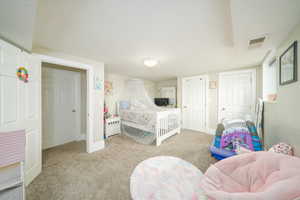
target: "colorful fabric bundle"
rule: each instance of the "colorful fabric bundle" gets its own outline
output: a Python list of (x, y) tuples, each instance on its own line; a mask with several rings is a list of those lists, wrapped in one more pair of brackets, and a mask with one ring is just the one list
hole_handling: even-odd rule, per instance
[(256, 128), (253, 122), (248, 121), (246, 122), (239, 122), (235, 120), (231, 123), (227, 121), (225, 125), (223, 124), (218, 124), (218, 128), (217, 128), (215, 137), (212, 144), (210, 148), (211, 153), (216, 159), (220, 160), (237, 154), (236, 152), (241, 148), (239, 147), (245, 148), (251, 151), (258, 151), (262, 150), (260, 139), (258, 136)]
[(271, 152), (272, 152), (288, 155), (293, 156), (293, 150), (292, 146), (289, 145), (284, 143), (280, 143), (275, 145), (274, 145), (268, 150)]

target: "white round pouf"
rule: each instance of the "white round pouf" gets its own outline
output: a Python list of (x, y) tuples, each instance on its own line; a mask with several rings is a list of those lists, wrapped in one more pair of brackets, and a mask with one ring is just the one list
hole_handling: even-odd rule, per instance
[(179, 158), (166, 156), (161, 156), (157, 157), (150, 158), (138, 164), (131, 175), (130, 186), (131, 195), (134, 200), (202, 200), (206, 200), (206, 197), (203, 193), (199, 185), (203, 174), (201, 171), (190, 163), (183, 160)]

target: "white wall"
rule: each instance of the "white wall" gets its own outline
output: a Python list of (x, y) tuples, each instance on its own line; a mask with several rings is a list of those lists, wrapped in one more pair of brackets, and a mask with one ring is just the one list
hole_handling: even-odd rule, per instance
[[(277, 94), (277, 99), (275, 103), (265, 103), (264, 122), (264, 136), (265, 144), (267, 148), (277, 143), (282, 142), (288, 143), (295, 147), (295, 154), (300, 156), (300, 116), (299, 118), (300, 108), (299, 104), (300, 102), (300, 81), (290, 84), (278, 87)], [(296, 28), (282, 44), (277, 50), (276, 53), (277, 59), (296, 39), (298, 42), (298, 81), (300, 76), (299, 64), (300, 54), (299, 44), (300, 38), (300, 24)], [(279, 73), (279, 67), (277, 64), (277, 77)], [(276, 79), (279, 81), (279, 78)]]
[(146, 90), (149, 96), (150, 96), (153, 100), (156, 95), (156, 84), (155, 82), (143, 79), (145, 87)]
[[(106, 95), (105, 98), (105, 102), (107, 107), (108, 107), (110, 115), (111, 114), (116, 114), (116, 110), (117, 102), (120, 102), (118, 101), (122, 100), (123, 92), (125, 88), (126, 81), (133, 78), (133, 77), (118, 74), (110, 73), (105, 73), (105, 81), (109, 81), (112, 82), (113, 89), (111, 95)], [(145, 80), (143, 80), (145, 85), (145, 88), (151, 98), (154, 98), (155, 96), (156, 89), (155, 87), (155, 83), (151, 81)]]
[[(209, 89), (208, 93), (209, 97), (209, 110), (209, 129), (214, 130), (215, 130), (218, 122), (218, 74), (221, 72), (216, 72), (212, 73), (208, 73), (209, 81), (217, 81), (217, 88), (215, 89)], [(255, 68), (257, 77), (256, 78), (257, 83), (256, 84), (257, 89), (256, 94), (257, 92), (257, 98), (262, 97), (262, 67), (260, 66), (253, 66), (255, 67), (235, 69), (238, 70), (247, 69), (251, 69)], [(183, 77), (178, 77), (177, 82), (177, 104), (179, 108), (181, 108), (182, 100), (182, 78), (185, 78)]]
[(175, 79), (165, 80), (156, 82), (156, 91), (155, 95), (157, 95), (154, 97), (160, 97), (160, 89), (163, 87), (173, 87), (177, 88), (177, 78)]
[(27, 49), (29, 51), (31, 51), (32, 47), (33, 36), (34, 20), (35, 20), (37, 3), (36, 0), (7, 0), (0, 0), (0, 37), (4, 38), (4, 39), (13, 43), (20, 47)]

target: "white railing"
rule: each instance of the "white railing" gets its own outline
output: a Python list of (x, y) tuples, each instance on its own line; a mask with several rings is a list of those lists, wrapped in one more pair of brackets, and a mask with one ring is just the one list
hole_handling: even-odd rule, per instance
[(156, 145), (159, 146), (163, 140), (167, 139), (168, 138), (177, 133), (179, 134), (180, 132), (181, 127), (180, 126), (181, 117), (181, 113), (180, 109), (171, 109), (169, 110), (157, 112), (157, 119), (155, 131), (156, 131)]

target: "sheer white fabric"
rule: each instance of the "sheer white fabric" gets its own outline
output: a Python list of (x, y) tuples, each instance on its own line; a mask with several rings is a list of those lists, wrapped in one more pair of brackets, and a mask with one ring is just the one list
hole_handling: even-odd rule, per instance
[(124, 94), (124, 99), (122, 100), (129, 102), (131, 110), (132, 109), (143, 109), (143, 110), (147, 109), (157, 111), (159, 111), (164, 110), (154, 104), (154, 100), (151, 98), (149, 96), (145, 88), (144, 83), (142, 80), (136, 79), (130, 79), (132, 80), (128, 80), (126, 84)]
[(125, 125), (125, 123), (122, 124), (122, 133), (123, 133), (140, 143), (146, 144), (150, 144), (155, 141), (155, 126), (156, 112), (162, 109), (155, 105), (153, 100), (149, 96), (145, 88), (143, 81), (138, 79), (131, 79), (126, 82), (125, 89), (122, 96), (123, 96), (122, 102), (126, 104), (126, 109), (124, 106), (120, 106), (120, 115), (122, 120), (131, 123), (131, 126)]
[[(133, 79), (127, 81), (124, 92), (123, 97), (120, 103), (120, 116), (122, 120), (122, 133), (123, 133), (132, 138), (138, 142), (145, 144), (150, 144), (154, 142), (156, 138), (157, 120), (157, 116), (160, 111), (165, 111), (169, 109), (159, 107), (154, 104), (154, 100), (149, 96), (145, 88), (143, 81), (138, 79)], [(179, 118), (175, 115), (170, 113), (170, 117), (168, 114), (167, 119), (168, 127), (179, 127)]]

